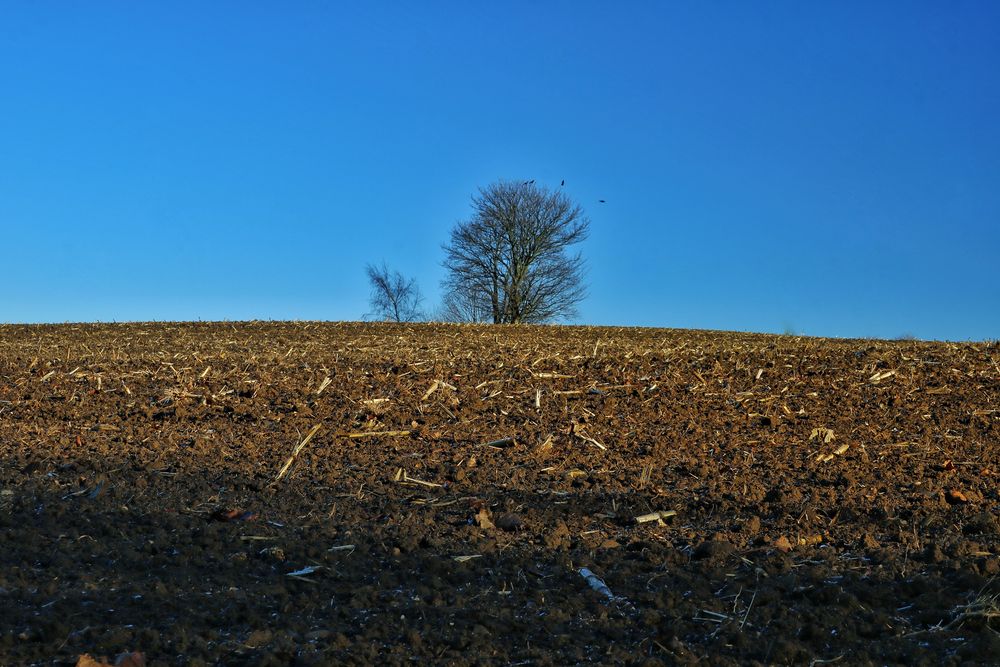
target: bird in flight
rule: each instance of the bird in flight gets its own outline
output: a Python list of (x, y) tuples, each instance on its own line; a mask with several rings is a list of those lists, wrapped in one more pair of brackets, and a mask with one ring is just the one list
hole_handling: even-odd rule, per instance
[(525, 180), (524, 185), (530, 185), (535, 183), (535, 181), (533, 178), (532, 180), (526, 181)]
[(565, 185), (565, 181), (564, 178), (561, 182), (560, 187), (563, 187)]
[(602, 199), (601, 200), (600, 198), (599, 203), (606, 203), (606, 200)]

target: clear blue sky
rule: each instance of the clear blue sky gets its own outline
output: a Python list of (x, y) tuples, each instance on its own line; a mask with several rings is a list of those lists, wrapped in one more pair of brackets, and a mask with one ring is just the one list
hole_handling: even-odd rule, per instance
[(369, 309), (364, 264), (382, 262), (417, 279), (430, 307), (438, 301), (443, 243), (455, 222), (466, 217), (475, 189), (504, 177), (564, 186), (592, 218), (592, 236), (583, 246), (591, 295), (581, 304), (580, 323), (795, 332), (824, 336), (983, 339), (1000, 337), (1000, 7), (993, 2), (563, 2), (232, 2), (4, 2), (0, 8), (0, 233), (4, 271), (0, 322), (225, 319), (358, 319)]

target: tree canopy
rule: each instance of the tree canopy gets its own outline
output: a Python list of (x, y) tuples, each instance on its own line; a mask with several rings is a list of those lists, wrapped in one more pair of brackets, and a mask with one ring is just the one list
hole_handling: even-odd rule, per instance
[(473, 213), (470, 219), (457, 223), (451, 233), (450, 243), (445, 244), (444, 317), (460, 321), (491, 321), (495, 323), (540, 323), (575, 316), (577, 304), (587, 295), (583, 281), (584, 263), (581, 254), (570, 252), (572, 246), (587, 238), (590, 223), (582, 209), (560, 190), (552, 191), (533, 183), (502, 180), (481, 189), (472, 201)]

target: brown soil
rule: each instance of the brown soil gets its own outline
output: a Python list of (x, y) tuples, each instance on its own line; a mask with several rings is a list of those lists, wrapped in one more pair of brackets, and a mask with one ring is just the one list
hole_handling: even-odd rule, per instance
[[(997, 345), (837, 340), (685, 331), (596, 328), (294, 323), (204, 324), (0, 326), (0, 664), (75, 664), (79, 656), (143, 651), (149, 664), (720, 664), (986, 664), (1000, 657), (998, 477), (1000, 470), (1000, 349)], [(316, 424), (320, 428), (277, 482), (281, 468)], [(661, 511), (664, 518), (637, 523), (635, 517)]]

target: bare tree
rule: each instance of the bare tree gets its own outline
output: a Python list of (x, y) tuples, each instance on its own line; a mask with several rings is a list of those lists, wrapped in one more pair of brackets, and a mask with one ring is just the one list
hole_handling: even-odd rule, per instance
[(587, 238), (589, 223), (581, 208), (560, 191), (552, 192), (529, 181), (500, 181), (478, 191), (473, 198), (473, 215), (469, 220), (457, 223), (451, 234), (450, 243), (444, 246), (446, 256), (443, 264), (448, 273), (442, 284), (445, 293), (443, 309), (447, 318), (465, 321), (491, 321), (495, 323), (536, 323), (571, 317), (576, 314), (576, 305), (587, 295), (583, 280), (583, 259), (579, 253), (569, 254), (569, 247)]
[(444, 294), (442, 302), (435, 317), (443, 322), (469, 322), (480, 323), (492, 321), (492, 315), (487, 303), (481, 299), (477, 299), (475, 293), (468, 290), (456, 288), (451, 288)]
[(397, 271), (390, 272), (384, 262), (381, 267), (366, 265), (366, 272), (371, 286), (370, 303), (372, 310), (371, 316), (381, 320), (388, 320), (398, 322), (408, 322), (420, 319), (422, 315), (419, 308), (422, 298), (415, 279), (407, 279)]

